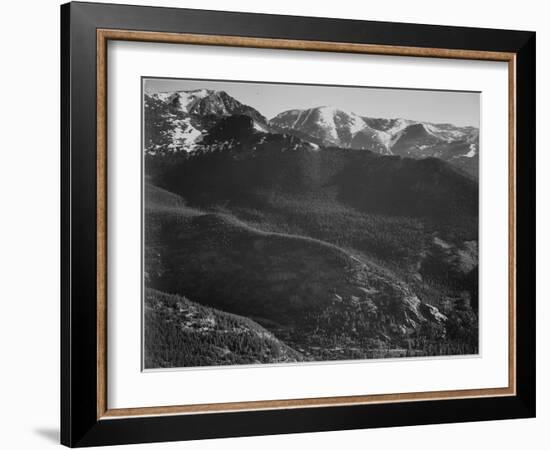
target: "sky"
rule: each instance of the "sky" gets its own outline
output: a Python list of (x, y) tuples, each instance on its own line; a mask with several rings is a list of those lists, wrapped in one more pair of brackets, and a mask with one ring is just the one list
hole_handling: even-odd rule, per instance
[(269, 119), (281, 112), (292, 109), (304, 109), (321, 106), (330, 106), (363, 116), (378, 118), (403, 118), (434, 123), (449, 123), (459, 126), (472, 126), (479, 127), (480, 107), (480, 94), (474, 92), (418, 90), (406, 89), (289, 84), (228, 81), (192, 80), (180, 79), (148, 78), (143, 81), (145, 93), (169, 92), (198, 89), (224, 90), (240, 102), (253, 107)]

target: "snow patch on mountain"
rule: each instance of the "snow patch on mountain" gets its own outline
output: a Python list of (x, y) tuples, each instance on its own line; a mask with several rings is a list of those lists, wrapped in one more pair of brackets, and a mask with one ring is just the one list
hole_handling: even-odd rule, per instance
[(427, 123), (423, 123), (422, 126), (423, 128), (428, 134), (437, 138), (439, 138), (438, 134), (437, 133), (438, 130), (437, 129), (434, 125)]
[(202, 132), (191, 125), (189, 117), (181, 121), (181, 125), (176, 127), (174, 131), (173, 138), (174, 143), (181, 146), (187, 151), (191, 151), (194, 146), (198, 140), (202, 137)]
[(468, 158), (471, 158), (477, 155), (477, 146), (474, 144), (470, 144), (469, 148), (469, 152), (466, 154), (461, 156)]
[(308, 143), (311, 148), (311, 149), (316, 151), (320, 150), (320, 146), (314, 143)]
[(389, 133), (388, 131), (388, 134), (390, 134), (390, 139), (388, 144), (388, 148), (390, 148), (390, 150), (401, 137), (403, 133), (405, 128), (402, 129), (393, 134)]
[(392, 136), (391, 133), (384, 131), (380, 131), (376, 130), (379, 138), (381, 142), (386, 148), (388, 150), (389, 154), (392, 154), (391, 149)]
[(258, 131), (263, 132), (268, 132), (269, 130), (263, 125), (256, 121), (253, 121), (253, 128)]
[(341, 110), (338, 110), (334, 113), (339, 115), (344, 116), (347, 121), (347, 126), (351, 134), (353, 135), (365, 128), (367, 125), (361, 117), (353, 113), (348, 113)]
[(321, 125), (324, 129), (327, 135), (336, 142), (338, 139), (338, 135), (335, 122), (334, 117), (337, 111), (335, 108), (329, 107), (322, 107), (318, 109), (319, 117), (319, 121)]

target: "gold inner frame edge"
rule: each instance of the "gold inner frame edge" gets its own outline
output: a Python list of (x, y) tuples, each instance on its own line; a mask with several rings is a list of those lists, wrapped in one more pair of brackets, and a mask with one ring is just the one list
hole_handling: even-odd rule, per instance
[[(516, 53), (453, 49), (396, 46), (319, 41), (312, 41), (197, 34), (171, 33), (107, 29), (98, 29), (96, 54), (97, 110), (97, 207), (97, 275), (97, 419), (114, 419), (123, 417), (210, 413), (357, 405), (401, 402), (507, 396), (516, 395), (516, 163), (516, 144), (515, 140), (516, 120)], [(509, 229), (508, 233), (509, 257), (509, 297), (508, 387), (494, 388), (349, 396), (202, 404), (109, 409), (107, 403), (107, 200), (107, 44), (109, 40), (240, 47), (385, 55), (499, 61), (508, 63), (509, 83), (508, 87), (509, 107), (508, 133), (509, 137), (508, 154), (509, 178)]]

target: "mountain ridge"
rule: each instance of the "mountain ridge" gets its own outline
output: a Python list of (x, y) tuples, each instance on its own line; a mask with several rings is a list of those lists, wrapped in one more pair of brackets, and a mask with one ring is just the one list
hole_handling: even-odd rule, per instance
[(146, 123), (145, 138), (146, 152), (150, 154), (183, 152), (190, 153), (201, 147), (210, 130), (220, 118), (236, 115), (245, 115), (252, 118), (254, 130), (265, 133), (291, 134), (305, 141), (320, 147), (334, 146), (353, 149), (368, 150), (387, 155), (393, 154), (415, 158), (435, 157), (446, 161), (477, 178), (479, 159), (479, 129), (472, 126), (457, 126), (447, 123), (434, 123), (403, 118), (377, 118), (362, 116), (353, 112), (329, 106), (321, 106), (304, 109), (292, 109), (281, 112), (269, 120), (256, 109), (239, 101), (223, 90), (196, 89), (161, 92), (145, 95), (145, 110), (153, 119)]
[[(436, 157), (456, 165), (477, 178), (478, 165), (479, 131), (476, 127), (470, 126), (459, 127), (448, 123), (439, 124), (403, 118), (387, 119), (362, 116), (336, 108), (322, 106), (303, 110), (295, 109), (281, 112), (269, 120), (269, 124), (286, 131), (300, 132), (306, 138), (310, 136), (321, 140), (321, 145), (335, 145), (343, 148), (368, 149), (382, 154), (407, 156), (414, 158)], [(332, 118), (328, 117), (332, 112)]]

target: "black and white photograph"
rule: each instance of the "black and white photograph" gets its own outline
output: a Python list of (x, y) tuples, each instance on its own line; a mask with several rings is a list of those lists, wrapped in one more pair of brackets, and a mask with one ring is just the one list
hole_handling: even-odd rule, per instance
[(252, 364), (296, 363), (389, 358), (476, 355), (478, 351), (478, 188), (480, 93), (466, 92), (152, 78), (143, 78), (143, 368), (150, 369)]

